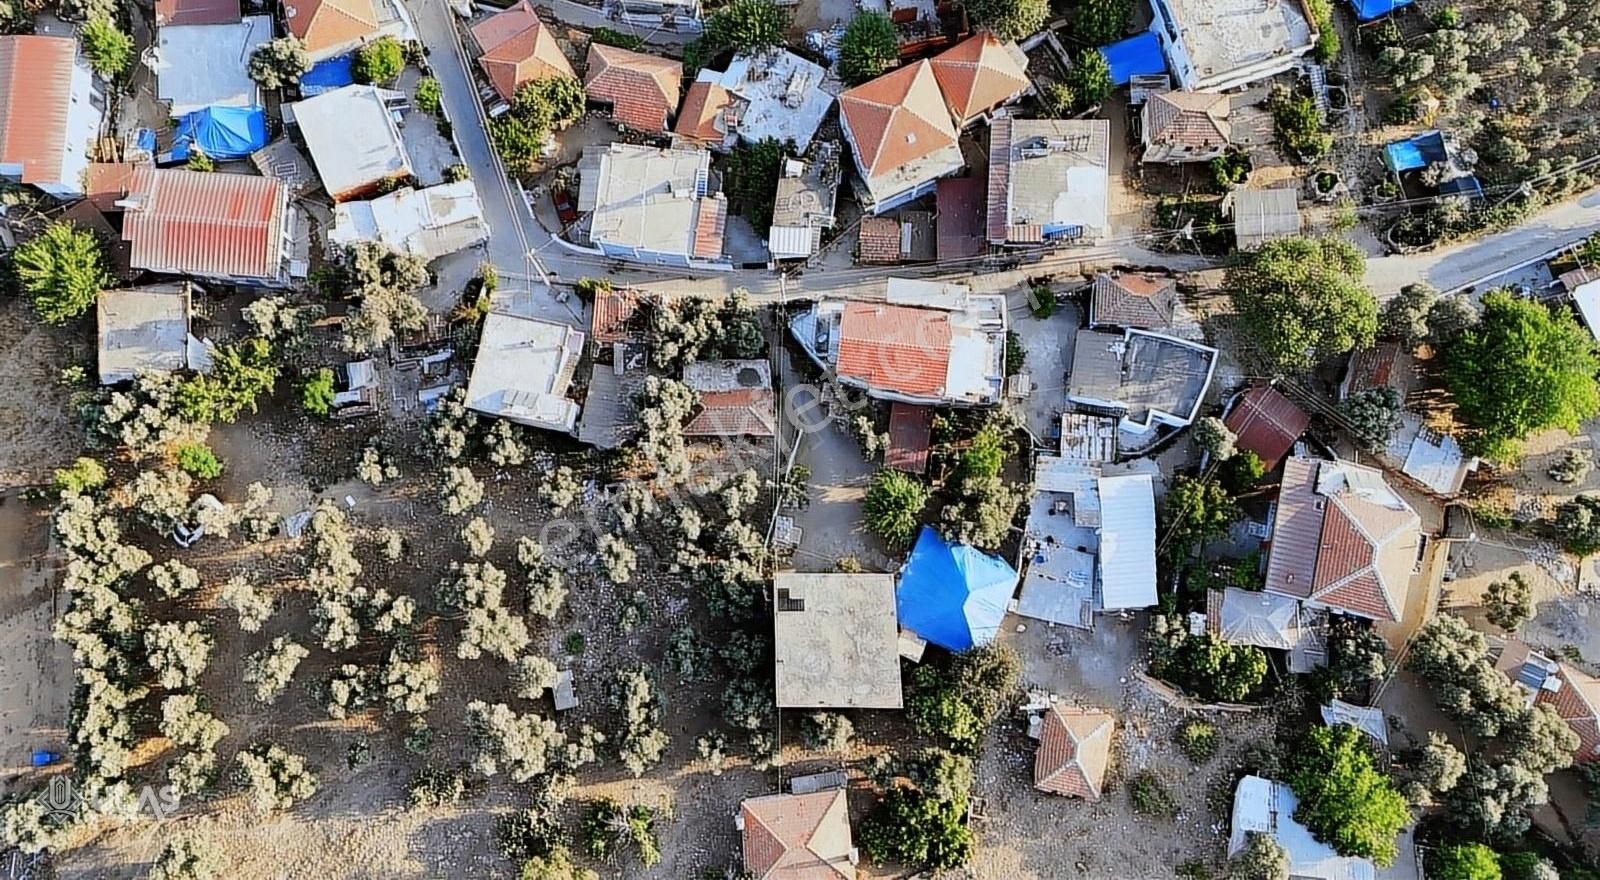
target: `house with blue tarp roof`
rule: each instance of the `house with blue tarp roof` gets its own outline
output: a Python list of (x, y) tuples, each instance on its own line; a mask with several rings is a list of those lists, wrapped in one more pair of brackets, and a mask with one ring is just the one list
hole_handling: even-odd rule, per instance
[(1163, 75), (1167, 73), (1166, 59), (1162, 52), (1159, 40), (1154, 32), (1148, 30), (1099, 49), (1108, 62), (1113, 84), (1117, 86), (1127, 85), (1134, 76)]
[[(1481, 183), (1472, 172), (1468, 163), (1462, 161), (1460, 152), (1453, 139), (1436, 129), (1385, 145), (1382, 154), (1383, 163), (1396, 177), (1403, 189), (1409, 188), (1408, 196), (1434, 194), (1445, 196), (1456, 195), (1479, 199), (1484, 196)], [(1420, 173), (1433, 166), (1441, 166), (1445, 169), (1443, 181), (1431, 186), (1422, 182)]]
[(897, 612), (901, 626), (925, 640), (954, 652), (990, 643), (997, 635), (1019, 579), (1015, 570), (1003, 560), (962, 544), (951, 544), (930, 527), (924, 526), (905, 564), (901, 567), (896, 595)]
[(223, 161), (242, 159), (266, 145), (268, 140), (265, 112), (259, 107), (212, 106), (186, 115), (179, 120), (171, 160), (184, 162), (195, 148), (211, 159)]
[(1415, 0), (1349, 0), (1352, 8), (1359, 22), (1366, 23), (1385, 17), (1412, 4)]

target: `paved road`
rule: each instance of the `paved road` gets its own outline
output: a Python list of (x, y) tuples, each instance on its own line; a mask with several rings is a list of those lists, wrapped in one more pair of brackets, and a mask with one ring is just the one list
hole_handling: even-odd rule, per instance
[(1600, 189), (1547, 209), (1515, 228), (1476, 240), (1421, 254), (1390, 256), (1368, 260), (1366, 280), (1381, 300), (1387, 298), (1406, 285), (1422, 280), (1446, 292), (1478, 284), (1535, 261), (1600, 231)]

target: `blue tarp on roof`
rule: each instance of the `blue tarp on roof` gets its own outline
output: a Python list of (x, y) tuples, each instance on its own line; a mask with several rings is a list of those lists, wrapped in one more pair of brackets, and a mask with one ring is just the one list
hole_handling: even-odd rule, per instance
[(299, 90), (304, 97), (310, 97), (354, 83), (352, 68), (354, 54), (347, 54), (327, 59), (316, 64), (302, 76), (299, 82)]
[(1397, 173), (1425, 168), (1430, 164), (1447, 162), (1449, 157), (1442, 133), (1436, 129), (1407, 139), (1390, 143), (1384, 148), (1384, 159), (1389, 168)]
[(1465, 196), (1475, 199), (1482, 199), (1484, 194), (1481, 183), (1475, 176), (1468, 174), (1446, 180), (1439, 185), (1438, 189), (1439, 195), (1444, 196), (1458, 195)]
[(947, 544), (934, 529), (924, 526), (901, 572), (896, 594), (899, 623), (924, 639), (952, 651), (962, 651), (995, 639), (1015, 589), (1018, 575), (1004, 560), (984, 554), (971, 546)]
[(1412, 4), (1415, 0), (1349, 0), (1359, 22), (1369, 22), (1386, 16), (1396, 11)]
[(266, 145), (268, 141), (265, 111), (258, 107), (212, 106), (186, 115), (179, 120), (172, 155), (173, 160), (183, 160), (188, 157), (191, 144), (198, 147), (206, 156), (216, 160), (226, 161), (243, 158)]
[(1167, 73), (1165, 58), (1155, 32), (1147, 30), (1141, 33), (1105, 47), (1100, 50), (1108, 62), (1113, 84), (1119, 86), (1128, 84), (1134, 75), (1159, 75)]

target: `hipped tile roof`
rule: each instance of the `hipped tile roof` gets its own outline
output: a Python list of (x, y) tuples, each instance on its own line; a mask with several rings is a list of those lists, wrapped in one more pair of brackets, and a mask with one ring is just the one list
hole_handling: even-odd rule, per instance
[(851, 880), (857, 875), (850, 857), (852, 844), (846, 791), (840, 788), (805, 794), (779, 794), (745, 800), (741, 806), (743, 824), (742, 851), (745, 867), (758, 880)]
[(131, 246), (133, 267), (177, 274), (275, 279), (280, 273), (283, 228), (286, 197), (280, 180), (251, 175), (143, 167), (133, 175), (128, 199), (139, 204), (126, 210), (123, 221), (123, 237)]
[(572, 67), (552, 33), (537, 16), (531, 4), (525, 0), (473, 26), (472, 32), (482, 51), (479, 62), (498, 94), (506, 100), (511, 100), (522, 85), (538, 80), (554, 77), (577, 78)]
[(373, 0), (286, 0), (284, 7), (287, 27), (291, 34), (300, 39), (307, 51), (314, 54), (329, 49), (360, 41), (376, 33), (380, 29)]
[(842, 316), (836, 371), (840, 377), (855, 379), (875, 388), (921, 397), (935, 397), (943, 394), (947, 383), (951, 336), (948, 313), (941, 311), (873, 303), (851, 302), (845, 305)]
[(1168, 92), (1149, 94), (1143, 116), (1147, 143), (1205, 149), (1225, 147), (1231, 141), (1231, 125), (1228, 120), (1232, 101), (1228, 95), (1214, 92)]
[(0, 35), (0, 163), (22, 166), (21, 183), (77, 183), (73, 181), (62, 181), (64, 153), (67, 146), (67, 126), (77, 45), (73, 38), (38, 35)]
[(1035, 766), (1035, 787), (1043, 791), (1093, 800), (1100, 798), (1108, 765), (1115, 723), (1111, 715), (1101, 710), (1052, 705), (1043, 715)]
[(677, 106), (681, 87), (682, 65), (676, 61), (592, 42), (589, 48), (585, 86), (589, 99), (611, 103), (613, 119), (624, 127), (647, 133), (666, 133), (669, 116)]
[(1557, 674), (1562, 686), (1556, 691), (1540, 690), (1536, 699), (1537, 703), (1551, 706), (1578, 736), (1581, 744), (1573, 756), (1580, 763), (1600, 759), (1600, 681), (1566, 662), (1561, 662)]
[(602, 290), (596, 293), (592, 311), (590, 339), (598, 344), (603, 345), (627, 341), (634, 335), (628, 328), (641, 303), (636, 293), (626, 290)]
[(721, 145), (728, 130), (726, 116), (735, 99), (721, 84), (709, 81), (696, 81), (689, 86), (673, 130), (675, 135), (698, 145)]
[(876, 177), (956, 143), (957, 133), (930, 61), (923, 60), (897, 69), (845, 92), (839, 98), (841, 112), (851, 134), (860, 164), (868, 177)]
[(239, 22), (241, 18), (240, 0), (154, 0), (157, 27), (176, 26), (226, 24)]
[(951, 115), (964, 126), (1031, 86), (1025, 71), (1012, 54), (992, 33), (984, 32), (954, 46), (931, 59), (930, 63)]
[(1156, 330), (1166, 329), (1172, 326), (1176, 314), (1178, 299), (1176, 280), (1146, 273), (1123, 273), (1115, 275), (1100, 273), (1095, 278), (1092, 290), (1094, 322), (1126, 328)]
[(774, 435), (777, 421), (775, 393), (769, 388), (748, 388), (725, 391), (707, 391), (699, 393), (700, 409), (683, 428), (685, 436), (744, 436), (769, 437)]

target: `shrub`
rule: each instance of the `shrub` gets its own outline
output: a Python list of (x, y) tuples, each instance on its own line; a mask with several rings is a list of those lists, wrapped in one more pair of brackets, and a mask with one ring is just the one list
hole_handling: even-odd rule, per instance
[(1503, 875), (1500, 863), (1494, 851), (1480, 843), (1458, 843), (1435, 850), (1428, 856), (1428, 876), (1437, 880), (1501, 880)]
[(311, 797), (318, 789), (318, 779), (307, 766), (304, 758), (289, 752), (276, 745), (263, 745), (239, 752), (236, 778), (251, 791), (257, 808), (262, 810), (289, 809), (297, 802)]
[(393, 37), (384, 36), (358, 49), (352, 67), (352, 73), (357, 82), (372, 84), (385, 84), (391, 82), (401, 73), (405, 66), (405, 56), (403, 47)]
[(180, 469), (194, 477), (201, 479), (213, 479), (220, 476), (223, 471), (223, 466), (209, 447), (203, 444), (186, 444), (177, 449), (176, 460)]
[(1193, 763), (1200, 764), (1207, 762), (1215, 755), (1218, 745), (1218, 734), (1214, 725), (1199, 719), (1188, 719), (1176, 729), (1176, 739), (1183, 752)]
[(423, 76), (415, 83), (413, 99), (417, 108), (426, 114), (435, 115), (439, 114), (441, 99), (441, 90), (438, 81), (430, 76)]
[(1531, 586), (1522, 572), (1513, 571), (1507, 579), (1492, 582), (1486, 590), (1484, 599), (1488, 622), (1510, 633), (1515, 631), (1535, 613)]
[(1153, 770), (1146, 769), (1140, 771), (1130, 778), (1128, 784), (1129, 799), (1133, 810), (1140, 815), (1164, 818), (1171, 818), (1176, 815), (1177, 809), (1176, 801), (1165, 783)]
[(1549, 477), (1557, 482), (1570, 485), (1583, 482), (1594, 467), (1593, 452), (1587, 448), (1573, 448), (1565, 451), (1563, 458), (1547, 471)]
[(406, 789), (408, 801), (412, 809), (434, 809), (453, 806), (459, 802), (465, 792), (466, 780), (460, 773), (430, 766), (418, 771)]
[(1235, 880), (1289, 880), (1290, 863), (1286, 849), (1269, 833), (1249, 832), (1245, 847), (1232, 858), (1230, 879)]
[(307, 413), (318, 416), (327, 416), (331, 412), (335, 395), (335, 377), (332, 369), (324, 367), (316, 370), (308, 376), (301, 388), (301, 406)]
[(591, 39), (593, 43), (621, 48), (631, 51), (638, 51), (644, 47), (645, 43), (642, 38), (629, 34), (625, 34), (608, 27), (599, 27), (592, 32)]
[(168, 841), (147, 876), (149, 880), (212, 880), (223, 874), (224, 866), (221, 852), (215, 843), (197, 836), (183, 835)]
[(866, 527), (893, 548), (905, 547), (910, 544), (918, 529), (921, 513), (929, 498), (927, 486), (899, 470), (883, 469), (878, 472), (867, 491), (863, 504)]
[(103, 488), (107, 482), (108, 476), (105, 467), (96, 459), (85, 457), (79, 457), (68, 467), (54, 471), (53, 487), (58, 494), (84, 494)]
[(1580, 495), (1559, 507), (1554, 522), (1554, 528), (1564, 547), (1570, 552), (1580, 556), (1588, 556), (1600, 550), (1600, 496)]

